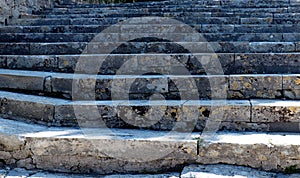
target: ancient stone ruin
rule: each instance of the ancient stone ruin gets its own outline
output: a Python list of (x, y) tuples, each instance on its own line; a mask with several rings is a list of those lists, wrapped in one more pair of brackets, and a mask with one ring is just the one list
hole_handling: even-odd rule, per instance
[(172, 0), (123, 3), (97, 1), (53, 0), (1, 0), (0, 8), (0, 177), (18, 176), (33, 177), (89, 177), (104, 175), (108, 177), (212, 177), (219, 176), (276, 177), (300, 176), (300, 126), (300, 0)]

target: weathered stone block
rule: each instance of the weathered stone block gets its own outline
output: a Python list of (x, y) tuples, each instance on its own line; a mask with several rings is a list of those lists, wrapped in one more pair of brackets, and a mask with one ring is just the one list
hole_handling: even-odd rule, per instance
[(251, 100), (252, 108), (252, 121), (255, 122), (299, 122), (299, 115), (300, 111), (299, 102), (295, 101), (285, 101), (259, 100)]
[(261, 123), (243, 122), (222, 122), (220, 125), (220, 130), (233, 131), (256, 131), (261, 132), (274, 131), (278, 131), (280, 130), (273, 129), (272, 131), (270, 128), (270, 124), (268, 123)]
[(276, 98), (281, 97), (282, 87), (282, 76), (280, 75), (230, 75), (229, 80), (229, 92), (230, 98), (244, 99), (245, 98)]
[(231, 165), (219, 164), (215, 165), (190, 165), (185, 167), (181, 174), (181, 178), (201, 177), (226, 177), (230, 176), (237, 177), (241, 176), (242, 177), (273, 177), (280, 176), (280, 174), (269, 172), (260, 171), (256, 169), (254, 169), (247, 167)]
[(40, 43), (31, 43), (30, 46), (30, 54), (35, 54), (35, 55), (39, 54), (43, 55), (47, 55), (66, 54), (81, 54), (84, 50), (87, 44), (82, 42), (81, 43), (75, 42), (69, 42), (67, 43), (45, 43), (41, 45)]
[(283, 75), (283, 91), (284, 97), (288, 98), (289, 99), (299, 99), (300, 97), (300, 76), (295, 74), (291, 75)]
[(294, 52), (295, 52), (295, 43), (289, 42), (284, 42), (286, 43), (280, 42), (282, 43), (274, 42), (252, 42), (249, 44), (249, 48), (250, 52), (263, 53), (261, 52), (270, 53), (270, 52), (277, 53)]
[(49, 56), (8, 56), (7, 59), (7, 67), (11, 69), (33, 69), (38, 70), (51, 71), (57, 69), (57, 58)]
[(204, 33), (230, 33), (234, 32), (234, 25), (223, 25), (207, 24), (203, 24), (201, 27), (201, 32)]
[[(222, 46), (222, 52), (227, 53), (231, 53), (238, 52), (245, 53), (249, 52), (250, 48), (249, 46), (249, 42), (219, 42), (220, 46)], [(220, 51), (215, 51), (218, 52)]]
[(272, 21), (275, 21), (272, 16), (271, 17), (263, 18), (241, 18), (240, 21), (241, 19), (241, 24), (270, 24), (274, 22)]
[(2, 92), (0, 93), (1, 99), (1, 108), (0, 112), (3, 117), (12, 119), (21, 120), (25, 120), (29, 122), (33, 122), (45, 124), (53, 122), (54, 106), (55, 104), (61, 102), (61, 100), (57, 99), (50, 99), (43, 97), (24, 95), (17, 94), (8, 92)]
[[(199, 115), (198, 120), (196, 127), (199, 130), (203, 130), (204, 128), (209, 129), (214, 129), (218, 130), (219, 129), (222, 122), (226, 121), (235, 122), (242, 121), (246, 122), (250, 122), (250, 103), (246, 101), (236, 101), (232, 100), (230, 101), (222, 100), (224, 101), (218, 100), (206, 101), (202, 100), (204, 101), (189, 101), (183, 105), (185, 106), (183, 107), (197, 107)], [(214, 122), (213, 126), (210, 125)]]
[(24, 90), (28, 90), (43, 91), (44, 89), (44, 79), (46, 76), (46, 74), (42, 73), (35, 73), (35, 75), (33, 75), (29, 72), (25, 71), (21, 72), (18, 73), (22, 75), (16, 75), (16, 73), (8, 71), (9, 70), (2, 70), (0, 73), (0, 78), (1, 82), (0, 84), (0, 88), (19, 89)]
[(0, 46), (0, 54), (14, 55), (14, 54), (18, 55), (21, 54), (23, 55), (30, 54), (30, 45), (27, 43), (1, 43)]
[(93, 102), (88, 102), (79, 101), (61, 105), (55, 106), (55, 125), (73, 126), (88, 127), (99, 127), (97, 128), (106, 127), (120, 127), (124, 125), (124, 122), (117, 117), (116, 111), (117, 107), (123, 102), (121, 101), (99, 101), (95, 103)]
[(257, 25), (247, 25), (243, 24), (241, 25), (235, 25), (234, 28), (234, 32), (241, 33), (272, 33), (276, 31), (277, 27), (276, 25), (265, 25), (261, 24)]
[(235, 65), (234, 70), (231, 71), (234, 73), (240, 74), (241, 73), (250, 74), (261, 73), (259, 74), (266, 73), (273, 73), (277, 74), (300, 70), (299, 69), (299, 67), (293, 67), (293, 64), (297, 64), (298, 62), (294, 60), (298, 60), (298, 55), (294, 54), (288, 55), (290, 54), (254, 54), (248, 53), (250, 54), (236, 54), (235, 61)]

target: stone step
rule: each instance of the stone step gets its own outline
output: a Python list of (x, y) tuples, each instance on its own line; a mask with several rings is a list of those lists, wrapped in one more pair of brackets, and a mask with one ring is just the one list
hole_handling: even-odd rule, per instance
[(125, 12), (121, 14), (119, 13), (114, 12), (98, 13), (91, 14), (93, 13), (85, 14), (60, 14), (52, 15), (54, 14), (44, 15), (39, 15), (25, 16), (21, 16), (21, 18), (101, 18), (122, 17), (135, 17), (152, 16), (173, 17), (171, 18), (178, 17), (190, 16), (205, 17), (245, 17), (243, 18), (250, 17), (266, 17), (287, 18), (300, 18), (298, 13), (285, 13), (279, 14), (275, 13), (250, 13), (252, 14), (233, 12), (145, 12), (141, 10), (141, 12), (136, 12), (136, 10), (132, 10), (132, 12)]
[[(0, 33), (0, 42), (89, 42), (93, 40), (99, 33), (37, 33)], [(243, 42), (243, 41), (250, 42), (296, 42), (300, 41), (300, 33), (201, 33), (201, 36), (205, 39), (210, 42), (234, 41), (238, 41)], [(165, 38), (172, 35), (174, 40), (184, 42), (201, 41), (201, 38), (190, 35), (186, 33), (176, 33), (168, 34), (154, 33), (151, 35), (163, 38)], [(115, 41), (123, 41), (125, 36), (132, 36), (137, 34), (127, 33), (109, 33)], [(149, 36), (149, 33), (139, 33), (140, 36)], [(112, 39), (107, 39), (108, 43)]]
[[(75, 74), (57, 73), (30, 71), (14, 70), (0, 69), (0, 80), (1, 78), (0, 88), (7, 90), (15, 90), (33, 93), (43, 94), (70, 99), (83, 100), (124, 100), (128, 99), (135, 100), (147, 100), (156, 93), (161, 94), (166, 100), (178, 100), (183, 99), (187, 100), (208, 99), (244, 99), (257, 98), (274, 99), (279, 98), (296, 99), (300, 99), (300, 92), (299, 81), (300, 75), (295, 74), (291, 75), (265, 74), (257, 75), (190, 75), (176, 74), (176, 71), (170, 71), (171, 74), (161, 75), (149, 75), (139, 76), (150, 71), (145, 68), (143, 72), (142, 69), (135, 69), (131, 68), (124, 68), (125, 74), (113, 75), (93, 75)], [(161, 100), (160, 96), (159, 98), (151, 98), (154, 100)], [(133, 75), (128, 75), (131, 71)]]
[[(125, 63), (127, 61), (133, 60), (135, 64), (140, 63), (146, 63), (145, 67), (149, 66), (158, 67), (153, 60), (170, 58), (180, 62), (193, 74), (207, 74), (205, 73), (216, 74), (221, 70), (216, 70), (216, 67), (221, 68), (222, 73), (227, 75), (232, 74), (300, 74), (300, 60), (299, 62), (300, 53), (223, 53), (209, 54), (174, 54), (154, 54), (156, 55), (148, 54), (110, 54), (109, 56), (101, 55), (86, 55), (88, 54), (77, 55), (0, 55), (0, 68), (19, 70), (50, 71), (54, 72), (75, 73), (73, 72), (86, 74), (98, 72), (98, 74), (110, 75), (115, 75), (118, 71)], [(204, 71), (203, 65), (199, 64), (199, 59), (206, 59), (211, 58), (208, 56), (212, 56), (211, 60), (219, 61), (221, 64), (213, 62), (206, 66), (211, 68), (211, 70)], [(82, 61), (81, 59), (88, 61), (89, 60), (91, 64), (87, 63), (82, 63), (83, 68), (79, 66), (76, 68), (78, 61)], [(102, 64), (98, 64), (99, 68), (95, 69), (94, 61), (102, 61)], [(133, 73), (128, 73), (129, 74), (135, 74)]]
[[(205, 17), (185, 16), (183, 17), (175, 17), (175, 19), (184, 23), (191, 24), (233, 24), (231, 25), (238, 24), (261, 24), (265, 25), (278, 24), (291, 24), (300, 25), (300, 18), (272, 18), (274, 17), (256, 18), (257, 17), (252, 18), (224, 17)], [(129, 19), (126, 17), (114, 17), (112, 18), (76, 18), (72, 19), (68, 18), (53, 18), (31, 19), (22, 19), (8, 20), (7, 25), (35, 26), (59, 25), (106, 25), (113, 24)]]
[[(228, 164), (228, 166), (223, 165), (220, 172), (217, 172), (220, 176), (232, 165), (236, 165), (247, 166), (268, 171), (284, 171), (288, 172), (298, 170), (300, 165), (297, 156), (299, 153), (299, 135), (291, 133), (258, 133), (254, 132), (234, 133), (221, 132), (216, 134), (210, 133), (202, 134), (198, 133), (158, 132), (138, 130), (118, 129), (95, 129), (83, 128), (79, 129), (63, 128), (51, 128), (2, 119), (0, 119), (1, 125), (1, 138), (0, 142), (3, 147), (1, 154), (4, 157), (3, 162), (8, 165), (16, 164), (20, 167), (29, 170), (39, 169), (45, 171), (71, 173), (106, 174), (119, 173), (153, 173), (171, 171), (180, 171), (187, 164), (214, 164), (221, 163)], [(252, 169), (239, 167), (231, 169), (230, 176), (235, 175), (239, 175), (243, 176), (250, 175), (257, 177), (265, 176), (272, 177), (274, 173), (268, 173), (258, 172)], [(215, 173), (221, 169), (216, 165), (213, 170), (209, 165), (204, 171), (202, 166), (197, 167), (194, 165), (185, 168), (180, 176), (185, 177), (198, 177), (194, 175), (200, 171)], [(225, 173), (227, 178), (229, 173)], [(209, 177), (206, 173), (204, 177)]]
[(113, 8), (120, 7), (140, 7), (159, 6), (163, 5), (167, 7), (178, 5), (189, 5), (193, 3), (196, 6), (223, 6), (228, 7), (226, 6), (235, 7), (279, 7), (286, 6), (297, 5), (300, 3), (296, 0), (290, 1), (275, 1), (271, 0), (269, 1), (184, 1), (179, 2), (174, 1), (172, 2), (168, 1), (158, 2), (144, 2), (125, 4), (125, 5), (121, 3), (111, 4), (105, 4), (99, 3), (101, 4), (92, 3), (94, 4), (88, 3), (76, 2), (73, 4), (64, 4), (56, 5), (56, 7), (73, 8), (98, 8), (109, 7)]
[(104, 129), (83, 129), (61, 128), (51, 128), (2, 119), (0, 119), (1, 124), (0, 135), (0, 142), (3, 148), (0, 154), (4, 163), (11, 166), (15, 165), (30, 170), (39, 169), (45, 171), (71, 173), (107, 174), (118, 173), (153, 173), (178, 170), (179, 172), (186, 163), (194, 162), (197, 158), (197, 141), (195, 138), (198, 134), (159, 132), (136, 130)]
[(276, 8), (249, 8), (217, 7), (198, 7), (193, 4), (192, 4), (188, 6), (178, 6), (169, 8), (163, 7), (148, 7), (137, 9), (136, 7), (132, 9), (120, 8), (111, 9), (103, 8), (98, 8), (100, 9), (94, 8), (70, 8), (72, 9), (64, 8), (56, 8), (48, 10), (43, 11), (35, 14), (40, 15), (52, 15), (75, 14), (106, 13), (128, 13), (126, 12), (135, 13), (144, 12), (155, 13), (159, 12), (160, 13), (165, 12), (163, 13), (186, 12), (213, 12), (236, 13), (244, 13), (248, 14), (253, 13), (261, 13), (259, 14), (266, 13), (299, 13), (299, 7), (296, 6)]
[[(197, 31), (201, 33), (295, 33), (295, 35), (300, 32), (300, 27), (297, 25), (291, 25), (293, 24), (287, 25), (253, 25), (249, 24), (239, 25), (232, 25), (210, 24), (188, 24)], [(65, 25), (67, 26), (61, 25), (50, 25), (48, 26), (0, 26), (0, 32), (3, 33), (100, 33), (111, 25)], [(129, 25), (125, 25), (134, 29), (139, 26)], [(167, 24), (161, 25), (159, 26), (167, 26)], [(173, 27), (177, 25), (172, 24)], [(177, 27), (182, 26), (181, 24)], [(118, 27), (117, 25), (114, 26)], [(158, 26), (160, 25), (155, 25)]]
[[(112, 53), (117, 54), (130, 54), (159, 53), (190, 53), (188, 52), (197, 53), (291, 53), (300, 52), (300, 43), (296, 42), (171, 42), (173, 43), (167, 42), (93, 42), (89, 43), (85, 42), (57, 42), (53, 43), (0, 43), (0, 55), (48, 55), (71, 54), (108, 54)], [(128, 36), (124, 37), (128, 39)]]
[(191, 132), (195, 130), (202, 131), (210, 124), (214, 124), (214, 129), (219, 130), (244, 131), (260, 131), (283, 132), (299, 132), (299, 127), (300, 101), (272, 100), (190, 100), (125, 100), (103, 101), (71, 101), (46, 97), (0, 91), (1, 111), (1, 117), (33, 123), (37, 123), (49, 126), (62, 126), (104, 128), (102, 127), (117, 128), (130, 128), (139, 129), (189, 131)]
[(286, 0), (271, 0), (265, 1), (267, 0), (261, 1), (262, 0), (242, 1), (219, 0), (209, 1), (206, 0), (202, 1), (189, 0), (187, 1), (179, 1), (181, 2), (175, 1), (155, 1), (147, 2), (129, 3), (125, 4), (121, 3), (110, 3), (106, 4), (100, 3), (99, 4), (95, 3), (88, 3), (80, 1), (75, 1), (75, 2), (71, 4), (67, 4), (61, 3), (62, 4), (57, 4), (57, 7), (63, 7), (72, 8), (76, 7), (81, 8), (89, 8), (94, 7), (92, 8), (103, 7), (129, 7), (136, 6), (134, 7), (156, 6), (163, 5), (169, 7), (167, 6), (182, 5), (189, 5), (193, 3), (194, 4), (198, 6), (203, 5), (226, 5), (242, 7), (245, 6), (254, 6), (263, 5), (261, 6), (273, 5), (277, 6), (282, 5), (280, 6), (289, 5), (296, 5), (300, 3), (296, 0), (284, 1)]
[(79, 18), (103, 18), (124, 17), (135, 17), (152, 16), (173, 17), (171, 18), (178, 17), (182, 17), (186, 16), (191, 17), (191, 16), (204, 17), (231, 17), (248, 18), (246, 17), (269, 18), (281, 19), (288, 18), (300, 18), (300, 13), (252, 13), (226, 12), (153, 12), (153, 13), (141, 11), (142, 12), (137, 12), (133, 10), (132, 12), (125, 12), (121, 14), (115, 12), (99, 13), (79, 14), (72, 14), (40, 15), (30, 15), (26, 14), (21, 16), (20, 18), (24, 19), (51, 18), (68, 18), (72, 19)]

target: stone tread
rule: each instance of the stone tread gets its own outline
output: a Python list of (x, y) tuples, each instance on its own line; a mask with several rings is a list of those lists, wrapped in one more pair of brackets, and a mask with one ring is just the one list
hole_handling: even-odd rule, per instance
[[(1, 144), (5, 147), (0, 154), (6, 155), (4, 161), (10, 163), (17, 162), (22, 169), (31, 166), (31, 169), (37, 168), (45, 170), (55, 170), (56, 172), (89, 173), (102, 174), (135, 172), (133, 173), (164, 171), (168, 171), (176, 165), (191, 164), (215, 164), (222, 163), (232, 165), (248, 166), (268, 171), (285, 171), (290, 167), (296, 165), (295, 169), (299, 169), (299, 161), (297, 158), (300, 148), (299, 135), (295, 133), (268, 133), (246, 132), (239, 133), (231, 132), (223, 132), (213, 133), (209, 132), (199, 133), (155, 132), (141, 130), (119, 129), (94, 129), (88, 128), (76, 129), (44, 127), (5, 119), (0, 119), (1, 126), (0, 130)], [(182, 175), (188, 176), (194, 170), (208, 172), (213, 171), (210, 166), (203, 170), (203, 166), (196, 167), (193, 166), (184, 168)], [(252, 169), (237, 167), (246, 172), (236, 172), (237, 168), (231, 170), (231, 174), (237, 175), (252, 171), (257, 175), (265, 174), (272, 175), (272, 173), (258, 172)], [(27, 165), (22, 164), (24, 153), (29, 160)], [(91, 164), (90, 156), (99, 158), (95, 161), (99, 164)], [(224, 173), (228, 175), (225, 170), (233, 167), (222, 165)], [(148, 160), (147, 164), (139, 164), (138, 160)], [(161, 148), (165, 148), (163, 152), (157, 150)], [(119, 165), (123, 165), (127, 168), (125, 170)], [(16, 155), (16, 150), (19, 154), (18, 158)], [(165, 166), (171, 166), (164, 170)], [(66, 159), (71, 161), (61, 161)], [(218, 165), (214, 167), (218, 170)], [(28, 150), (32, 150), (28, 154)]]

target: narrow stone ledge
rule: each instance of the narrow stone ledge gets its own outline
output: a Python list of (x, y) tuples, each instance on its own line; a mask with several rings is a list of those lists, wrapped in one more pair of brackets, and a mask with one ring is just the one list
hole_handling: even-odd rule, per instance
[(1, 108), (0, 113), (2, 117), (19, 120), (23, 120), (29, 122), (35, 122), (39, 123), (48, 124), (53, 122), (54, 110), (55, 105), (60, 103), (64, 103), (65, 101), (63, 100), (44, 97), (28, 95), (1, 91), (0, 94)]
[(29, 71), (19, 71), (17, 72), (10, 70), (1, 69), (0, 72), (0, 79), (1, 83), (0, 84), (0, 88), (13, 89), (19, 89), (37, 91), (43, 91), (43, 87), (44, 79), (45, 78), (47, 74), (42, 72), (35, 72), (33, 73)]
[(270, 170), (275, 171), (283, 171), (291, 166), (295, 166), (298, 170), (300, 166), (300, 161), (298, 157), (300, 148), (299, 135), (295, 134), (274, 134), (258, 133), (254, 132), (244, 133), (234, 133), (222, 132), (210, 135), (209, 135), (201, 140), (199, 148), (199, 155), (197, 163), (202, 164), (216, 164), (221, 163), (237, 165), (249, 166), (253, 168), (257, 168), (268, 171)]

